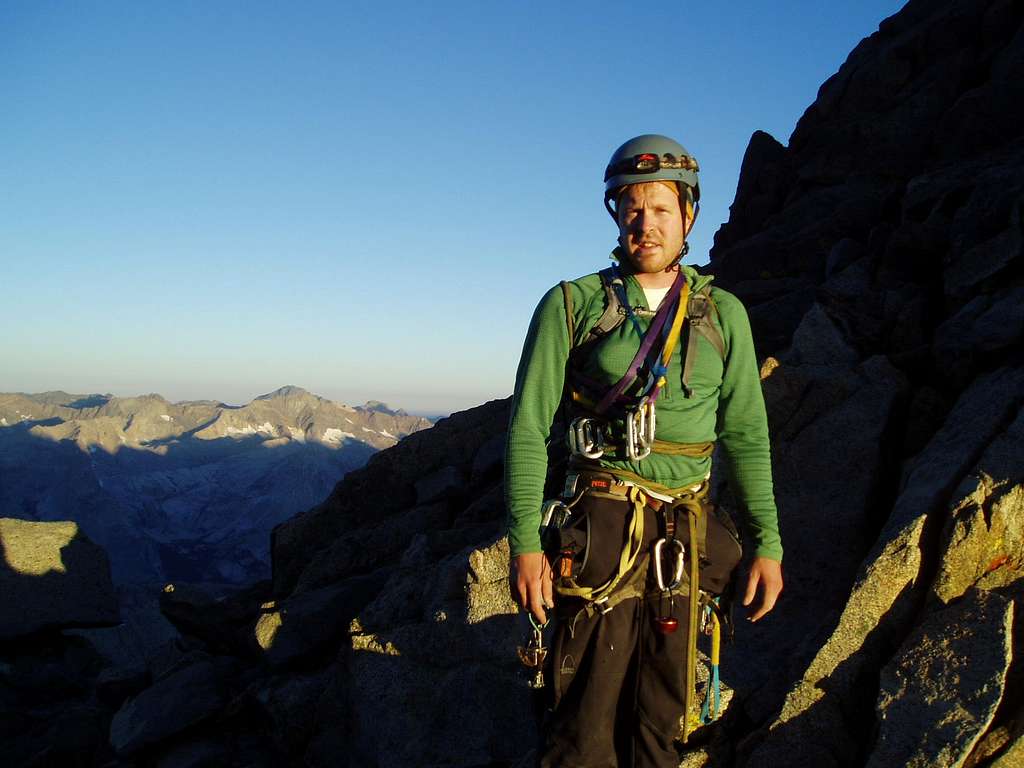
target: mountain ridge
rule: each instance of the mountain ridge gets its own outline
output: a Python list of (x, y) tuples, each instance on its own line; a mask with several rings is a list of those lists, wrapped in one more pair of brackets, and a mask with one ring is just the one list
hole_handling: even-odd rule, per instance
[(88, 536), (108, 550), (118, 583), (174, 579), (246, 583), (269, 574), (269, 531), (276, 523), (322, 499), (345, 473), (361, 466), (376, 451), (395, 445), (401, 438), (432, 425), (427, 419), (371, 408), (334, 402), (290, 384), (237, 407), (205, 401), (170, 402), (157, 394), (127, 397), (60, 392), (0, 394), (0, 467), (6, 482), (0, 486), (0, 516), (33, 520), (67, 519), (79, 522)]

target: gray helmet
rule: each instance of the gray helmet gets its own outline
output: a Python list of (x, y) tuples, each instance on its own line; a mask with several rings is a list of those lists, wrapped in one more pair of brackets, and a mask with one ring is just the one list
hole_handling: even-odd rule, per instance
[(610, 203), (618, 196), (618, 190), (627, 185), (656, 181), (674, 181), (680, 186), (680, 195), (693, 204), (695, 219), (700, 195), (698, 179), (699, 166), (695, 158), (679, 143), (663, 135), (645, 134), (628, 140), (613, 153), (605, 172), (605, 207), (614, 219), (616, 214)]

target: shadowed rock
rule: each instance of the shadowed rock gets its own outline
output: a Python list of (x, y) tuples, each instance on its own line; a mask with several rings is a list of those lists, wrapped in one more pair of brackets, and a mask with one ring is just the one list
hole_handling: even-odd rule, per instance
[(218, 714), (228, 702), (228, 689), (227, 680), (230, 670), (211, 661), (204, 661), (173, 672), (125, 703), (114, 717), (110, 732), (110, 743), (119, 755), (129, 755), (168, 738)]
[(111, 579), (108, 559), (103, 549), (87, 539), (74, 522), (33, 522), (0, 517), (0, 592), (4, 597), (0, 604), (0, 640), (31, 634), (45, 628), (110, 626), (120, 622), (116, 596)]

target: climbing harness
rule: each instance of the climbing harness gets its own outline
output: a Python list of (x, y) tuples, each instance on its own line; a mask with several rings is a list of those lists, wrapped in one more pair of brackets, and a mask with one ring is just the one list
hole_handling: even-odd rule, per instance
[[(665, 635), (678, 631), (681, 622), (674, 612), (674, 595), (685, 588), (688, 611), (686, 624), (685, 699), (684, 744), (697, 726), (713, 721), (720, 713), (719, 654), (723, 616), (719, 594), (726, 582), (719, 576), (704, 578), (702, 571), (733, 570), (742, 555), (736, 534), (714, 514), (707, 514), (708, 480), (686, 488), (653, 490), (620, 476), (618, 472), (586, 470), (568, 473), (562, 499), (545, 502), (543, 517), (545, 539), (556, 543), (547, 550), (554, 556), (555, 590), (561, 597), (579, 598), (584, 602), (572, 623), (581, 617), (608, 613), (624, 600), (657, 596), (658, 611), (650, 619), (655, 630)], [(589, 515), (577, 516), (573, 510), (587, 494), (627, 504), (626, 539), (612, 576), (597, 586), (580, 585), (573, 565), (582, 557), (581, 571), (586, 565), (590, 540)], [(697, 718), (696, 689), (697, 639), (701, 631), (711, 636), (711, 665), (707, 690)], [(583, 551), (560, 540), (559, 532), (571, 525), (585, 526), (587, 543)], [(644, 545), (644, 507), (652, 509), (660, 518), (660, 535), (652, 543)], [(722, 540), (730, 541), (732, 548), (723, 556), (708, 554), (707, 544)], [(635, 567), (644, 555), (651, 560), (651, 570)], [(646, 585), (648, 571), (653, 574), (653, 592)]]

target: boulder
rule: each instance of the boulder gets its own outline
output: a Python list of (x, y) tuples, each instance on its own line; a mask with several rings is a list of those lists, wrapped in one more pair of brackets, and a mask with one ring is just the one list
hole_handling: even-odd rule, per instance
[(266, 604), (253, 627), (253, 635), (265, 659), (275, 667), (310, 659), (337, 648), (351, 621), (383, 587), (383, 577), (377, 573), (365, 576), (352, 577), (334, 585), (296, 594), (283, 600)]
[(1020, 410), (1015, 420), (987, 448), (954, 496), (962, 499), (951, 511), (942, 534), (940, 563), (932, 588), (933, 596), (945, 604), (957, 598), (986, 574), (1005, 565), (1018, 568), (1024, 566), (1024, 482), (1024, 410)]
[(325, 670), (307, 675), (297, 675), (272, 678), (260, 687), (256, 695), (257, 700), (274, 725), (273, 734), (279, 741), (278, 747), (283, 754), (302, 755), (313, 733), (318, 702), (329, 680), (329, 672)]
[(467, 603), (467, 621), (471, 624), (476, 624), (496, 615), (513, 615), (518, 613), (520, 609), (511, 596), (509, 585), (510, 563), (510, 552), (507, 538), (503, 537), (490, 546), (472, 551), (469, 556)]
[(311, 737), (303, 757), (303, 764), (311, 768), (343, 768), (354, 765), (350, 734), (352, 717), (349, 696), (349, 680), (346, 662), (347, 648), (325, 671), (325, 687), (316, 704), (313, 716)]
[(852, 238), (843, 238), (833, 245), (828, 254), (826, 262), (826, 276), (830, 278), (844, 270), (850, 265), (861, 259), (865, 251), (863, 244)]
[(96, 680), (96, 696), (105, 705), (117, 710), (129, 696), (134, 696), (146, 688), (151, 682), (151, 675), (149, 669), (143, 665), (130, 665), (126, 666), (109, 667), (101, 672)]
[(4, 765), (44, 768), (50, 766), (83, 766), (104, 765), (111, 755), (105, 740), (105, 733), (109, 725), (109, 713), (94, 705), (68, 702), (64, 707), (46, 716), (43, 724), (37, 728), (20, 730), (10, 742), (0, 744), (3, 749)]
[(9, 639), (31, 634), (43, 629), (116, 625), (120, 620), (117, 599), (111, 579), (109, 562), (103, 549), (89, 540), (74, 522), (36, 522), (0, 517), (0, 548), (5, 553), (0, 565), (0, 591), (5, 597), (0, 603), (0, 639)]
[(1017, 737), (1013, 743), (990, 764), (990, 768), (1019, 768), (1017, 767), (1024, 764), (1024, 734)]
[(927, 617), (910, 635), (894, 658), (882, 671), (877, 709), (880, 733), (865, 768), (886, 768), (897, 765), (909, 768), (929, 768), (933, 766), (962, 766), (994, 717), (1003, 695), (1005, 679), (1012, 655), (1011, 646), (1012, 603), (1001, 595), (983, 590), (972, 590), (960, 601)]
[(474, 457), (471, 470), (471, 483), (476, 484), (497, 471), (503, 466), (505, 450), (505, 434), (501, 433), (494, 436), (481, 446)]
[(228, 683), (229, 669), (212, 661), (204, 661), (173, 672), (125, 703), (113, 718), (110, 730), (110, 744), (119, 755), (126, 756), (158, 743), (199, 723), (214, 717), (222, 710), (229, 700)]
[(230, 765), (233, 756), (231, 746), (227, 738), (214, 736), (202, 736), (193, 738), (188, 738), (176, 743), (161, 754), (154, 764), (155, 768), (204, 768), (211, 766)]
[(960, 370), (968, 375), (977, 362), (990, 353), (1007, 349), (1018, 341), (1024, 333), (1024, 287), (1015, 287), (994, 295), (982, 294), (974, 297), (953, 316), (941, 324), (935, 331), (933, 343), (933, 356), (942, 368)]
[(347, 577), (382, 567), (389, 567), (397, 561), (419, 531), (446, 528), (449, 516), (448, 505), (442, 501), (434, 504), (417, 506), (384, 518), (370, 517), (352, 530), (340, 536), (306, 562), (297, 580), (296, 591), (302, 592), (336, 584)]
[(751, 308), (748, 312), (756, 349), (760, 358), (770, 355), (777, 355), (788, 346), (794, 332), (807, 312), (815, 302), (815, 290), (810, 287), (803, 287), (788, 293), (784, 293)]
[(243, 653), (248, 649), (246, 629), (262, 603), (269, 597), (269, 582), (261, 581), (247, 588), (227, 590), (209, 585), (181, 583), (167, 584), (160, 594), (159, 603), (161, 614), (183, 633), (203, 641), (209, 648), (220, 651)]
[(1020, 207), (1015, 206), (1009, 220), (1007, 228), (985, 241), (977, 244), (962, 252), (953, 252), (944, 272), (944, 288), (947, 295), (954, 298), (961, 298), (970, 295), (985, 286), (995, 286), (993, 280), (1013, 263), (1018, 262), (1024, 247), (1024, 233), (1022, 233)]
[(850, 366), (856, 363), (859, 357), (855, 349), (844, 339), (843, 335), (820, 304), (815, 303), (803, 318), (794, 333), (790, 349), (782, 358), (788, 363), (795, 364)]

